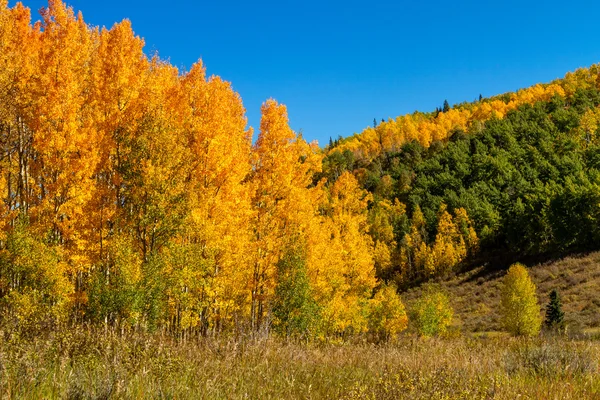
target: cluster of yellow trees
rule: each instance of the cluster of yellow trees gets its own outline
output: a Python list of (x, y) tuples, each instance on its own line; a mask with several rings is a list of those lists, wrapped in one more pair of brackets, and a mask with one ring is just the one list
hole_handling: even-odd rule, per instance
[(388, 200), (384, 199), (374, 203), (370, 211), (371, 219), (370, 233), (374, 241), (373, 257), (378, 275), (400, 283), (408, 283), (425, 280), (438, 276), (451, 274), (457, 265), (478, 250), (479, 241), (472, 222), (469, 218), (465, 209), (461, 208), (454, 210), (454, 215), (448, 212), (446, 205), (442, 203), (437, 216), (437, 226), (435, 238), (428, 240), (424, 215), (418, 205), (414, 208), (410, 222), (410, 231), (397, 243), (398, 239), (394, 234), (394, 224), (407, 213), (405, 205), (396, 199), (394, 205)]
[(107, 29), (92, 27), (59, 0), (50, 0), (40, 23), (32, 24), (29, 10), (20, 4), (11, 8), (0, 0), (0, 299), (3, 317), (22, 323), (51, 316), (53, 321), (94, 320), (119, 327), (155, 327), (208, 334), (233, 329), (267, 329), (278, 282), (277, 266), (287, 252), (300, 246), (305, 271), (320, 320), (319, 329), (326, 334), (366, 331), (370, 325), (394, 324), (380, 315), (381, 304), (398, 301), (395, 290), (383, 290), (375, 275), (372, 238), (368, 235), (367, 207), (372, 198), (349, 172), (342, 175), (335, 183), (313, 182), (313, 175), (322, 168), (319, 148), (306, 142), (289, 128), (286, 108), (269, 99), (263, 106), (260, 132), (254, 145), (240, 97), (219, 77), (207, 78), (200, 62), (184, 73), (157, 57), (148, 58), (143, 52), (144, 41), (134, 35), (128, 20)]
[[(289, 128), (286, 107), (270, 99), (263, 104), (258, 139), (253, 143), (240, 96), (220, 77), (206, 77), (202, 62), (183, 72), (157, 57), (143, 54), (144, 41), (135, 35), (128, 20), (105, 30), (90, 26), (60, 0), (50, 0), (39, 23), (32, 24), (29, 10), (20, 3), (9, 9), (7, 0), (0, 0), (0, 318), (22, 325), (90, 321), (121, 328), (159, 328), (177, 332), (209, 333), (268, 329), (274, 325), (297, 326), (325, 335), (370, 332), (379, 336), (392, 336), (406, 327), (406, 314), (395, 289), (378, 279), (389, 271), (402, 272), (389, 280), (423, 280), (449, 272), (477, 247), (477, 237), (465, 209), (439, 210), (436, 240), (427, 240), (423, 215), (418, 208), (412, 212), (410, 232), (397, 244), (393, 228), (399, 218), (406, 218), (406, 205), (386, 200), (375, 202), (350, 171), (342, 173), (334, 182), (316, 181), (324, 156), (316, 144), (309, 144)], [(522, 103), (562, 93), (558, 85), (521, 90), (508, 103), (497, 100), (440, 114), (435, 118), (416, 115), (397, 118), (340, 145), (369, 157), (415, 138), (427, 146), (433, 140), (445, 139), (453, 128), (500, 115)]]
[(344, 140), (337, 146), (329, 151), (339, 151), (350, 150), (358, 157), (365, 160), (371, 160), (383, 153), (399, 151), (403, 144), (413, 141), (421, 143), (424, 147), (428, 147), (433, 141), (447, 140), (456, 129), (466, 132), (480, 129), (484, 122), (492, 118), (503, 118), (507, 112), (515, 109), (524, 104), (533, 104), (539, 101), (548, 101), (555, 95), (563, 96), (572, 94), (578, 88), (584, 88), (583, 82), (594, 83), (598, 73), (598, 67), (594, 66), (589, 69), (582, 69), (567, 75), (564, 80), (558, 81), (548, 85), (535, 85), (504, 96), (499, 96), (474, 103), (468, 103), (436, 114), (429, 114), (417, 112), (385, 121), (376, 127), (368, 127), (362, 132)]

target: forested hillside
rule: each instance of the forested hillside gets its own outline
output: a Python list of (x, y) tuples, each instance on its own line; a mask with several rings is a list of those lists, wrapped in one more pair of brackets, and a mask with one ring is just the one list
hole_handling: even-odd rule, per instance
[[(538, 256), (551, 257), (571, 252), (598, 248), (598, 219), (600, 215), (598, 124), (600, 100), (598, 66), (570, 73), (549, 85), (537, 85), (531, 88), (429, 114), (416, 113), (388, 121), (328, 147), (322, 175), (332, 182), (344, 171), (352, 171), (362, 186), (375, 196), (369, 210), (370, 232), (375, 244), (374, 257), (379, 277), (405, 285), (456, 270), (461, 262), (467, 267), (491, 263), (507, 265), (511, 261)], [(389, 204), (396, 204), (407, 212), (400, 217), (390, 211)]]
[(389, 339), (407, 327), (407, 316), (396, 290), (468, 267), (482, 265), (500, 252), (509, 259), (598, 248), (600, 232), (600, 143), (597, 137), (600, 99), (599, 67), (583, 68), (559, 81), (480, 101), (397, 118), (321, 149), (290, 130), (286, 107), (271, 99), (263, 103), (261, 124), (254, 139), (240, 96), (218, 76), (207, 77), (200, 61), (188, 71), (179, 70), (155, 54), (149, 58), (127, 20), (106, 30), (91, 26), (59, 0), (50, 0), (40, 23), (32, 23), (30, 11), (20, 3), (9, 9), (7, 0), (0, 0), (0, 317), (4, 326), (33, 331), (71, 324), (89, 323), (117, 330), (160, 331), (179, 336), (275, 331), (287, 336), (339, 337), (365, 333)]

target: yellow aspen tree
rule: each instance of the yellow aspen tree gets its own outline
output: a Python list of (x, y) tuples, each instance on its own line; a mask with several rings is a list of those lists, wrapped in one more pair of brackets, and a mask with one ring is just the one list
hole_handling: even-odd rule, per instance
[(97, 135), (99, 164), (96, 173), (97, 187), (93, 197), (95, 204), (92, 214), (98, 246), (99, 259), (103, 258), (103, 249), (109, 240), (109, 232), (120, 227), (118, 210), (122, 209), (125, 203), (123, 192), (124, 183), (122, 171), (126, 166), (127, 149), (124, 144), (132, 134), (141, 118), (139, 95), (149, 69), (149, 61), (143, 52), (144, 41), (133, 34), (130, 22), (126, 20), (109, 29), (103, 29), (97, 36), (98, 44), (91, 65), (93, 88), (91, 98), (91, 104), (96, 111), (95, 119)]
[[(12, 173), (12, 166), (8, 158), (13, 152), (10, 147), (8, 133), (6, 128), (1, 128), (0, 131), (0, 249), (4, 247), (4, 242), (6, 239), (6, 231), (10, 223), (10, 209), (12, 194), (9, 184)], [(7, 50), (6, 44), (10, 35), (7, 1), (3, 0), (0, 3), (0, 54), (6, 54)], [(0, 87), (8, 87), (10, 79), (7, 73), (8, 68), (5, 56), (0, 59)], [(0, 126), (4, 127), (10, 119), (10, 111), (5, 105), (0, 107)], [(5, 90), (0, 93), (0, 104), (6, 104), (8, 94)]]
[(408, 316), (404, 305), (394, 286), (383, 285), (369, 301), (368, 306), (368, 325), (370, 334), (378, 341), (393, 340), (403, 331), (408, 327)]
[(399, 220), (405, 215), (406, 207), (395, 198), (394, 203), (388, 200), (383, 200), (376, 203), (369, 212), (370, 227), (369, 232), (375, 243), (374, 251), (373, 255), (378, 277), (387, 279), (391, 278), (392, 266), (393, 268), (392, 260), (393, 256), (396, 252), (397, 244), (394, 235), (394, 225), (399, 223)]
[(130, 133), (120, 144), (123, 151), (118, 171), (125, 184), (119, 191), (125, 205), (121, 210), (121, 216), (128, 225), (144, 260), (161, 249), (177, 234), (183, 223), (187, 210), (186, 170), (189, 160), (188, 150), (177, 122), (171, 116), (167, 100), (178, 85), (178, 70), (154, 57), (149, 66), (144, 84), (139, 94), (139, 102), (140, 118)]
[(40, 32), (31, 25), (30, 11), (20, 3), (8, 10), (5, 2), (0, 5), (1, 12), (0, 17), (2, 39), (0, 45), (0, 77), (1, 81), (0, 124), (0, 142), (3, 149), (2, 166), (1, 172), (4, 176), (5, 190), (0, 197), (5, 197), (6, 209), (2, 216), (5, 227), (11, 226), (18, 214), (26, 215), (33, 200), (34, 185), (31, 175), (31, 163), (33, 156), (33, 132), (29, 124), (33, 114), (36, 92), (30, 90), (39, 67), (38, 58), (40, 43)]
[(599, 114), (598, 109), (588, 109), (583, 115), (580, 120), (580, 124), (579, 128), (580, 134), (580, 141), (583, 147), (586, 148), (592, 143), (596, 140), (598, 128), (598, 120)]
[(86, 140), (88, 132), (79, 112), (84, 101), (87, 67), (91, 51), (88, 29), (81, 17), (75, 18), (72, 11), (59, 1), (49, 1), (49, 7), (42, 12), (43, 21), (34, 26), (30, 24), (29, 11), (19, 4), (10, 11), (11, 24), (3, 53), (11, 66), (7, 68), (11, 78), (3, 86), (10, 94), (10, 101), (6, 103), (2, 116), (6, 123), (6, 142), (12, 144), (14, 152), (8, 155), (7, 203), (12, 219), (19, 213), (28, 215), (31, 229), (39, 236), (49, 235), (54, 244), (61, 246), (66, 260), (67, 270), (63, 271), (79, 282), (84, 259), (85, 245), (80, 239), (80, 225), (85, 219), (83, 208), (88, 200), (86, 188), (91, 180), (88, 176), (90, 162), (93, 162), (93, 152)]
[(252, 201), (255, 214), (252, 225), (254, 232), (253, 247), (252, 276), (249, 281), (251, 298), (250, 314), (252, 328), (257, 329), (263, 325), (274, 290), (276, 265), (285, 247), (286, 241), (296, 234), (302, 234), (307, 228), (310, 218), (315, 212), (310, 188), (313, 172), (319, 170), (322, 158), (316, 154), (314, 149), (289, 128), (286, 107), (270, 99), (261, 107), (262, 115), (259, 136), (253, 148), (253, 167), (252, 182), (254, 194)]
[(436, 254), (431, 247), (426, 244), (425, 242), (421, 242), (419, 246), (415, 248), (414, 253), (414, 267), (416, 271), (415, 278), (424, 278), (428, 279), (434, 276), (438, 273), (438, 261), (435, 257)]
[[(142, 87), (149, 74), (150, 63), (143, 51), (144, 41), (134, 35), (129, 21), (123, 21), (109, 29), (103, 29), (95, 35), (97, 42), (96, 49), (90, 65), (93, 85), (90, 97), (91, 105), (95, 111), (94, 117), (96, 134), (98, 164), (94, 175), (96, 186), (92, 196), (93, 202), (89, 216), (96, 245), (96, 258), (101, 266), (105, 282), (109, 283), (112, 278), (114, 264), (109, 251), (113, 238), (134, 234), (128, 230), (128, 199), (126, 195), (127, 182), (124, 173), (130, 173), (131, 151), (130, 145), (141, 120), (142, 110), (140, 98)], [(131, 243), (131, 241), (119, 239), (119, 243)]]
[(451, 305), (448, 296), (437, 286), (428, 284), (423, 287), (423, 292), (421, 296), (414, 307), (414, 315), (415, 323), (420, 334), (427, 337), (442, 335), (446, 332), (452, 321), (454, 311)]
[[(8, 129), (4, 128), (11, 119), (11, 109), (5, 105), (8, 101), (8, 91), (1, 91), (0, 96), (0, 127), (0, 146), (0, 249), (4, 247), (4, 242), (6, 239), (6, 231), (10, 223), (10, 208), (12, 195), (10, 187), (10, 180), (12, 173), (12, 166), (9, 159), (13, 152), (10, 145), (10, 140), (8, 134)], [(5, 44), (9, 41), (10, 33), (10, 25), (12, 21), (9, 18), (9, 12), (7, 0), (2, 0), (0, 3), (0, 54), (6, 55), (10, 48)], [(4, 56), (0, 58), (0, 88), (8, 87), (10, 83), (8, 57)]]
[[(127, 262), (136, 258), (118, 258), (117, 254), (134, 253), (144, 267), (143, 282), (151, 287), (137, 286), (135, 296), (140, 305), (135, 311), (134, 324), (147, 323), (141, 314), (156, 306), (150, 297), (140, 298), (145, 292), (148, 297), (157, 283), (159, 272), (156, 265), (162, 252), (178, 234), (186, 218), (188, 189), (185, 184), (189, 176), (186, 172), (190, 162), (189, 150), (182, 134), (181, 120), (174, 116), (178, 103), (179, 75), (177, 69), (155, 57), (149, 60), (143, 52), (144, 41), (135, 36), (127, 20), (108, 30), (104, 29), (96, 35), (97, 41), (96, 52), (91, 64), (93, 88), (90, 98), (96, 112), (94, 117), (98, 150), (98, 165), (95, 172), (94, 206), (90, 216), (97, 245), (96, 250), (99, 268), (96, 275), (102, 275), (103, 286), (99, 293), (112, 293), (119, 296), (130, 293), (128, 281), (122, 278), (137, 264)], [(110, 321), (104, 313), (105, 322), (116, 321), (119, 326), (127, 310), (116, 308), (117, 317)]]
[(375, 240), (386, 244), (387, 245), (395, 245), (393, 227), (392, 225), (393, 219), (400, 217), (403, 213), (399, 215), (394, 215), (396, 210), (393, 209), (392, 203), (388, 200), (382, 200), (375, 205), (371, 210), (369, 214), (371, 236)]
[(452, 271), (453, 267), (466, 256), (466, 246), (463, 238), (457, 226), (454, 222), (452, 216), (448, 213), (446, 205), (442, 204), (439, 211), (437, 231), (436, 238), (432, 250), (436, 266), (435, 274), (446, 274)]
[(425, 219), (420, 207), (417, 205), (412, 213), (410, 233), (406, 234), (402, 242), (401, 255), (401, 270), (402, 279), (406, 281), (421, 277), (424, 275), (430, 276), (434, 271), (433, 261), (430, 256), (430, 251), (426, 241)]
[[(86, 133), (87, 147), (93, 157), (84, 171), (89, 181), (85, 192), (86, 202), (82, 209), (85, 216), (77, 230), (80, 234), (79, 243), (85, 243), (85, 258), (90, 265), (88, 291), (94, 289), (95, 295), (121, 295), (129, 285), (122, 277), (128, 275), (128, 270), (137, 268), (135, 263), (127, 264), (132, 257), (117, 257), (117, 255), (134, 251), (138, 257), (140, 244), (134, 241), (135, 233), (129, 218), (133, 204), (126, 195), (125, 187), (131, 188), (132, 181), (126, 182), (123, 174), (130, 165), (140, 169), (142, 164), (133, 162), (130, 144), (135, 140), (135, 131), (139, 132), (144, 108), (140, 99), (140, 91), (143, 84), (149, 83), (150, 63), (143, 51), (143, 41), (135, 36), (127, 20), (108, 29), (87, 28), (88, 38), (91, 54), (86, 65), (83, 105), (78, 112), (81, 131)], [(90, 305), (87, 312), (101, 314), (105, 322), (109, 322), (109, 311)], [(80, 16), (76, 19), (80, 25), (84, 25)], [(135, 318), (135, 324), (139, 323), (141, 318)], [(118, 320), (111, 317), (111, 322)]]
[(329, 194), (329, 188), (324, 187), (324, 182), (320, 182), (313, 190), (313, 203), (315, 215), (307, 220), (309, 225), (305, 234), (307, 269), (307, 274), (309, 279), (312, 295), (318, 307), (320, 324), (317, 330), (318, 336), (322, 337), (327, 334), (334, 332), (335, 316), (333, 312), (328, 311), (337, 292), (341, 291), (344, 284), (344, 264), (342, 258), (343, 246), (332, 218), (331, 200)]
[(333, 271), (328, 271), (330, 284), (333, 289), (329, 295), (323, 310), (324, 319), (328, 325), (327, 330), (331, 332), (346, 332), (350, 330), (356, 332), (362, 332), (367, 328), (363, 310), (372, 290), (376, 284), (373, 255), (373, 243), (368, 233), (367, 208), (368, 203), (372, 201), (372, 196), (366, 191), (361, 189), (355, 177), (351, 173), (345, 172), (335, 183), (331, 188), (331, 206), (332, 234), (333, 240), (338, 242), (336, 247), (341, 251), (340, 258), (341, 270)]
[(388, 245), (384, 242), (380, 241), (376, 241), (373, 251), (373, 258), (376, 272), (378, 277), (387, 276), (392, 267), (392, 254)]
[(35, 183), (37, 204), (30, 209), (32, 227), (38, 235), (48, 235), (51, 241), (62, 248), (69, 273), (79, 295), (84, 285), (82, 273), (89, 270), (91, 263), (88, 253), (90, 247), (87, 216), (95, 182), (93, 178), (98, 161), (93, 122), (84, 111), (88, 104), (90, 65), (93, 49), (92, 36), (81, 15), (75, 16), (72, 10), (60, 0), (48, 2), (48, 8), (43, 9), (39, 36), (40, 44), (38, 58), (39, 74), (33, 89), (37, 94), (32, 116), (28, 122), (33, 134), (32, 146), (36, 155), (31, 164), (31, 171)]
[[(177, 69), (155, 57), (149, 62), (149, 68), (146, 72), (143, 86), (138, 93), (138, 106), (139, 118), (125, 136), (119, 138), (120, 158), (117, 171), (123, 184), (119, 189), (123, 203), (119, 208), (117, 215), (121, 235), (130, 239), (124, 243), (132, 246), (145, 268), (144, 278), (149, 287), (139, 289), (141, 296), (145, 290), (149, 294), (155, 285), (155, 280), (163, 277), (159, 270), (166, 260), (181, 259), (188, 249), (183, 247), (170, 258), (165, 255), (165, 249), (177, 245), (177, 239), (184, 229), (189, 207), (189, 168), (192, 157), (182, 131), (181, 121), (173, 117), (174, 109), (180, 105), (174, 101), (179, 87), (179, 77)], [(113, 263), (114, 272), (123, 275), (130, 267)], [(145, 303), (154, 308), (154, 299), (146, 298)], [(128, 283), (120, 279), (115, 290), (120, 290), (119, 285)], [(110, 239), (115, 240), (120, 237), (114, 233)], [(135, 311), (144, 314), (144, 308)], [(190, 318), (184, 319), (189, 326)], [(194, 265), (195, 260), (190, 260), (190, 265)], [(190, 291), (189, 297), (197, 294)], [(193, 251), (186, 254), (194, 255)]]
[(202, 319), (201, 323), (213, 332), (224, 328), (234, 315), (246, 313), (246, 297), (243, 283), (250, 279), (248, 272), (249, 261), (247, 256), (251, 234), (248, 228), (251, 219), (250, 198), (250, 185), (243, 183), (251, 171), (250, 156), (251, 132), (245, 129), (246, 124), (245, 111), (239, 95), (232, 90), (230, 84), (217, 77), (206, 79), (204, 66), (199, 61), (181, 80), (180, 96), (183, 107), (176, 114), (183, 122), (186, 145), (191, 151), (188, 188), (190, 200), (188, 222), (180, 240), (182, 244), (196, 248), (199, 253), (206, 255), (202, 258), (205, 271), (200, 280), (193, 278), (180, 287), (196, 286), (200, 297), (205, 299), (198, 313)]
[(503, 281), (501, 292), (501, 313), (504, 326), (511, 334), (516, 335), (534, 336), (538, 334), (541, 328), (542, 319), (536, 293), (536, 286), (532, 281), (526, 268), (521, 264), (517, 263), (510, 267)]
[[(37, 332), (41, 329), (47, 329), (48, 324), (61, 325), (67, 322), (70, 309), (70, 300), (73, 290), (73, 286), (64, 272), (66, 268), (61, 256), (56, 251), (34, 235), (22, 221), (18, 221), (7, 236), (5, 249), (0, 249), (0, 297), (3, 303), (3, 314), (14, 318), (16, 324), (14, 328), (23, 331)], [(4, 319), (5, 323), (12, 319)]]
[(470, 255), (474, 254), (479, 248), (479, 240), (476, 233), (473, 223), (469, 217), (466, 210), (463, 208), (459, 208), (454, 211), (455, 216), (454, 220), (466, 245), (467, 254)]

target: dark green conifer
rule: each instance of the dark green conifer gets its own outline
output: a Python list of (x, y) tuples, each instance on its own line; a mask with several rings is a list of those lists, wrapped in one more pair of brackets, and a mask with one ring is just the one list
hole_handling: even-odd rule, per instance
[(443, 106), (443, 112), (447, 112), (450, 111), (450, 106), (447, 100), (445, 100)]
[(546, 317), (545, 324), (548, 328), (555, 329), (562, 329), (564, 326), (564, 312), (562, 311), (562, 307), (560, 297), (556, 289), (554, 289), (550, 294), (550, 301), (546, 308)]

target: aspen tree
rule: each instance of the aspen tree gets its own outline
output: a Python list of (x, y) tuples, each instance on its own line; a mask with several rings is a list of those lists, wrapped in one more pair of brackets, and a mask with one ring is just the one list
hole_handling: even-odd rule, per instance
[(522, 264), (516, 263), (511, 266), (504, 278), (501, 293), (501, 311), (502, 319), (505, 329), (514, 335), (521, 336), (534, 336), (538, 334), (540, 330), (542, 321), (540, 314), (540, 309), (536, 293), (536, 287), (529, 276), (526, 268)]

